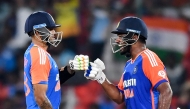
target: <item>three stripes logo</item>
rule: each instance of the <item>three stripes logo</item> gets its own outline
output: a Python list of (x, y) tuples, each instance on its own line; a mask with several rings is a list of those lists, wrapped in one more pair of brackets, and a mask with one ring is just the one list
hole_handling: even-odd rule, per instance
[(143, 52), (147, 55), (152, 67), (158, 66), (158, 64), (154, 55), (150, 50), (146, 50)]
[(40, 48), (38, 48), (38, 50), (40, 58), (40, 65), (45, 65), (46, 61), (46, 54), (44, 50)]

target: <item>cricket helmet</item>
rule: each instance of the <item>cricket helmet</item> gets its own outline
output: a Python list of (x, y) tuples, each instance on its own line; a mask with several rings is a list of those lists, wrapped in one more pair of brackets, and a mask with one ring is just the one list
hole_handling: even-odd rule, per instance
[[(41, 35), (41, 40), (45, 42), (47, 42), (56, 47), (57, 47), (57, 45), (61, 42), (62, 38), (62, 32), (56, 32), (52, 34), (48, 29), (53, 29), (57, 27), (60, 27), (60, 25), (55, 24), (55, 22), (53, 18), (49, 13), (42, 11), (38, 11), (33, 13), (26, 19), (25, 26), (25, 33), (28, 33), (33, 32), (36, 37), (36, 32), (40, 33), (39, 34), (40, 37)], [(53, 36), (53, 41), (52, 39)]]

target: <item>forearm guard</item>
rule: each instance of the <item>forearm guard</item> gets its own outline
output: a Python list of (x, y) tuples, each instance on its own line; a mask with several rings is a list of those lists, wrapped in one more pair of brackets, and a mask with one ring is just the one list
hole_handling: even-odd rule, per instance
[(59, 72), (60, 83), (61, 85), (65, 82), (70, 78), (75, 75), (75, 72), (72, 74), (69, 73), (67, 69), (67, 66), (66, 66), (63, 71), (58, 70), (60, 71)]

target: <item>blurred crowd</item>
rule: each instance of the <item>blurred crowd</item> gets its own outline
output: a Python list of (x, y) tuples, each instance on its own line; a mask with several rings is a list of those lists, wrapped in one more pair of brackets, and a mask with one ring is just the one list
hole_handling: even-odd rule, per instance
[[(49, 12), (54, 17), (57, 24), (61, 24), (61, 27), (56, 30), (59, 31), (63, 31), (63, 39), (59, 46), (55, 48), (52, 47), (49, 51), (56, 60), (59, 67), (67, 65), (69, 60), (74, 58), (75, 54), (82, 54), (89, 55), (92, 62), (97, 58), (101, 59), (105, 62), (106, 68), (105, 72), (109, 80), (116, 85), (120, 79), (124, 65), (127, 60), (126, 58), (114, 58), (109, 42), (110, 37), (113, 36), (110, 32), (116, 27), (118, 21), (122, 18), (126, 16), (132, 15), (140, 17), (156, 17), (174, 19), (180, 19), (190, 24), (190, 0), (0, 0), (0, 109), (26, 109), (23, 79), (23, 64), (24, 62), (23, 57), (25, 50), (31, 42), (30, 38), (24, 32), (24, 24), (27, 17), (35, 11), (43, 10)], [(100, 86), (97, 82), (87, 80), (83, 76), (83, 72), (78, 72), (74, 77), (66, 82), (62, 87), (62, 100), (60, 109), (123, 109), (125, 108), (124, 104), (118, 105), (110, 100), (105, 94)], [(180, 59), (177, 58), (175, 52), (168, 53), (164, 60), (162, 60), (165, 64), (173, 92), (173, 96), (171, 109), (175, 109), (179, 107), (182, 109), (190, 109), (190, 43)], [(190, 31), (188, 31), (188, 36)]]

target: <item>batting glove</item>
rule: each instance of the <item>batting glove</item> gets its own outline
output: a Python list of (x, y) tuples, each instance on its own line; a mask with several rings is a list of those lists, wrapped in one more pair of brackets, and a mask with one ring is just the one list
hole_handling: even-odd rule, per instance
[(74, 58), (74, 60), (70, 60), (69, 63), (70, 69), (73, 70), (87, 70), (89, 65), (89, 57), (86, 55), (76, 55)]
[(88, 70), (85, 71), (84, 76), (85, 77), (88, 79), (95, 80), (99, 83), (102, 84), (106, 79), (106, 75), (102, 72), (104, 71), (101, 71), (105, 69), (105, 65), (104, 64), (100, 59), (96, 59), (93, 64), (93, 62), (90, 62), (90, 67), (89, 65)]

